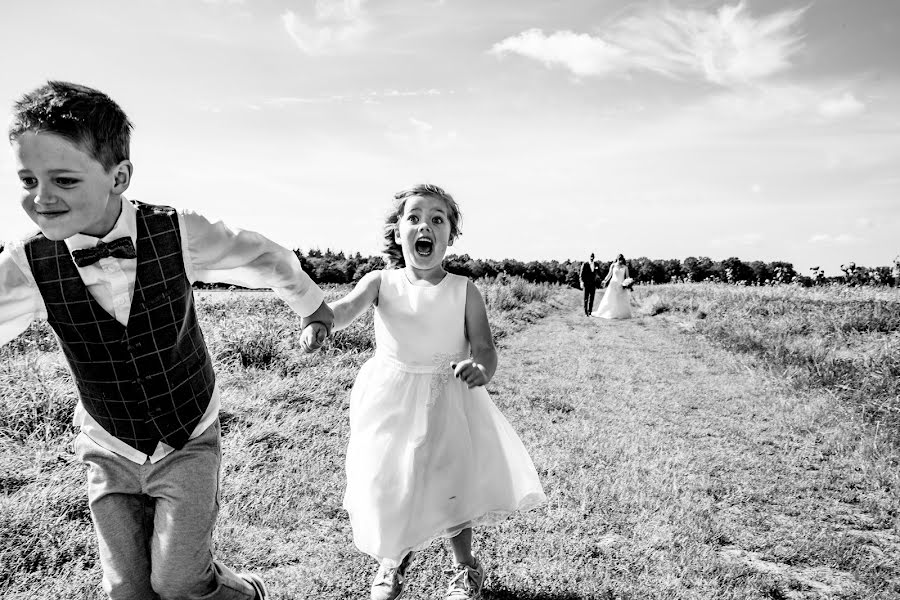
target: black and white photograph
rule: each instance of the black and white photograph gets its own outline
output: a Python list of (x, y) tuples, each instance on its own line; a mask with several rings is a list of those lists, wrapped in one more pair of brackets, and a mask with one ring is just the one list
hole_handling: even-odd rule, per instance
[(0, 599), (14, 600), (900, 600), (900, 1), (832, 0), (21, 0), (0, 2), (0, 105), (8, 141), (0, 157), (0, 426)]

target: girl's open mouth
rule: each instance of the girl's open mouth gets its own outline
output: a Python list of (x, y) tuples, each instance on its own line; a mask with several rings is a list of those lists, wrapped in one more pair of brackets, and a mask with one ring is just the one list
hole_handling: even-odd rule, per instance
[(422, 256), (431, 256), (433, 249), (433, 243), (430, 239), (422, 239), (416, 240), (415, 245), (415, 249), (416, 253)]

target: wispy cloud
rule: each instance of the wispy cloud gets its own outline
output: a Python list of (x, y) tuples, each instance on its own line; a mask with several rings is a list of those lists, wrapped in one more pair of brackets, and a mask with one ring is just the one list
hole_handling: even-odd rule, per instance
[[(761, 82), (756, 85), (731, 88), (723, 88), (705, 96), (698, 102), (685, 108), (682, 112), (684, 117), (689, 118), (691, 126), (701, 128), (714, 127), (718, 121), (754, 128), (764, 124), (788, 124), (793, 127), (801, 125), (820, 126), (831, 123), (839, 115), (848, 119), (853, 113), (849, 107), (831, 108), (827, 116), (823, 115), (822, 107), (831, 99), (839, 99), (845, 96), (855, 98), (852, 93), (843, 91), (854, 84), (842, 81), (825, 84), (794, 84), (778, 82)], [(861, 115), (863, 106), (855, 110)]]
[(750, 233), (737, 234), (713, 239), (709, 242), (712, 247), (733, 246), (755, 246), (759, 244), (764, 240), (764, 236), (761, 233), (754, 232)]
[(300, 50), (309, 55), (320, 55), (345, 52), (354, 49), (371, 29), (364, 10), (365, 0), (316, 0), (313, 13), (310, 18), (303, 18), (291, 10), (285, 11), (281, 17), (284, 28), (297, 45)]
[(456, 144), (459, 140), (459, 134), (454, 130), (441, 131), (432, 124), (415, 117), (409, 117), (405, 124), (386, 133), (386, 138), (396, 144), (408, 147), (424, 148), (430, 151), (443, 150)]
[(865, 109), (865, 104), (859, 100), (851, 92), (846, 92), (838, 98), (829, 98), (824, 100), (819, 104), (818, 109), (819, 114), (827, 118), (837, 118), (853, 116), (862, 113)]
[(423, 97), (447, 95), (455, 93), (451, 90), (443, 90), (432, 88), (420, 89), (406, 90), (390, 89), (378, 91), (368, 91), (361, 96), (367, 101), (379, 101), (383, 99), (390, 99), (416, 97)]
[(293, 105), (304, 104), (324, 104), (346, 102), (359, 102), (370, 103), (396, 99), (422, 97), (432, 97), (455, 94), (453, 90), (443, 90), (432, 88), (420, 89), (401, 90), (397, 89), (371, 90), (355, 94), (338, 94), (318, 96), (288, 96), (271, 98), (246, 106), (256, 111), (263, 107), (282, 108)]
[(814, 244), (849, 244), (857, 241), (859, 239), (848, 233), (843, 233), (835, 235), (823, 233), (816, 233), (807, 241)]
[(548, 66), (561, 65), (577, 76), (602, 76), (633, 71), (649, 71), (673, 78), (699, 76), (712, 83), (724, 86), (746, 84), (766, 78), (789, 67), (791, 58), (801, 47), (802, 36), (794, 30), (806, 9), (783, 10), (757, 18), (750, 15), (742, 2), (733, 6), (725, 5), (715, 12), (672, 7), (666, 4), (644, 8), (613, 23), (596, 35), (580, 34), (567, 31), (545, 34), (541, 30), (533, 29), (503, 40), (492, 47), (491, 52), (498, 55), (517, 54), (539, 61)]

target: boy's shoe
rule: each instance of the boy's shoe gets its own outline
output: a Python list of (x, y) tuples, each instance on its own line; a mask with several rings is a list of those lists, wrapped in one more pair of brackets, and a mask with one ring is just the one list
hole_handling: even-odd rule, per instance
[(250, 573), (244, 573), (239, 576), (246, 581), (254, 590), (256, 600), (267, 600), (268, 596), (266, 587), (262, 579), (258, 575)]
[(400, 597), (405, 589), (406, 579), (406, 572), (409, 566), (413, 553), (409, 552), (402, 560), (399, 566), (390, 568), (381, 564), (374, 578), (371, 586), (370, 595), (371, 600), (394, 600)]
[(475, 569), (466, 565), (457, 564), (455, 568), (456, 574), (451, 578), (445, 598), (447, 600), (466, 600), (480, 597), (481, 591), (485, 577), (485, 571), (482, 563), (475, 558)]

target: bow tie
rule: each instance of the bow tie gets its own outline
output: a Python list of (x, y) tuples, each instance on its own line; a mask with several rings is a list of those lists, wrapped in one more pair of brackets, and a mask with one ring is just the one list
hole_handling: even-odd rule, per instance
[(124, 259), (131, 259), (136, 258), (136, 252), (134, 246), (130, 237), (122, 237), (107, 243), (101, 242), (96, 246), (92, 248), (77, 250), (72, 251), (72, 257), (75, 263), (79, 267), (85, 267), (95, 263), (102, 258), (109, 257)]

